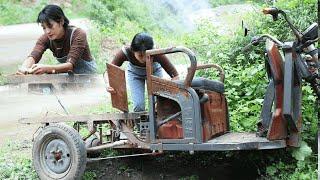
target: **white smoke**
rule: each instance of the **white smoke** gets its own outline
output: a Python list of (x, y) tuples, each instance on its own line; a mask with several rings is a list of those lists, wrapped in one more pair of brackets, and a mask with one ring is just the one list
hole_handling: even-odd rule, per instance
[[(175, 32), (191, 32), (196, 28), (196, 24), (195, 13), (201, 11), (205, 10), (209, 11), (212, 9), (210, 3), (206, 0), (161, 0), (157, 1), (151, 0), (143, 0), (149, 9), (150, 15), (161, 28), (168, 31)], [(207, 14), (203, 14), (204, 17)]]

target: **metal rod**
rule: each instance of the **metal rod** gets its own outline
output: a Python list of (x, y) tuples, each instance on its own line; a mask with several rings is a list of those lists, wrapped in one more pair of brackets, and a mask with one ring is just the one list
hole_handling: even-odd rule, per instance
[(69, 112), (65, 107), (60, 100), (60, 99), (56, 94), (54, 91), (54, 90), (50, 85), (51, 92), (53, 93), (61, 107), (62, 107), (64, 111), (67, 115), (71, 114)]
[(163, 153), (156, 152), (158, 153), (154, 152), (153, 152), (151, 153), (147, 153), (137, 154), (127, 155), (115, 156), (103, 158), (89, 158), (88, 157), (87, 162), (89, 162), (104, 160), (115, 159), (120, 158), (135, 157), (140, 156), (144, 156), (159, 155)]
[(175, 114), (170, 116), (162, 121), (161, 121), (156, 125), (159, 127), (164, 124), (172, 120), (180, 115), (181, 115), (181, 111)]
[(128, 143), (128, 140), (119, 140), (121, 141), (117, 141), (113, 143), (107, 144), (102, 145), (93, 147), (87, 148), (87, 152), (91, 152), (104, 149), (111, 148), (117, 146), (126, 145), (124, 144)]

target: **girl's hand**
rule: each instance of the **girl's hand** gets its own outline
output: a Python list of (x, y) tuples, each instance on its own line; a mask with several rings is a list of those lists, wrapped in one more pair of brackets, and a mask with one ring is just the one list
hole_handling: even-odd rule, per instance
[(31, 74), (31, 68), (21, 67), (17, 69), (19, 70), (16, 72), (16, 75), (22, 75)]
[(114, 94), (117, 92), (113, 89), (115, 88), (109, 87), (106, 88), (106, 89), (109, 93)]
[(48, 65), (40, 64), (34, 64), (31, 66), (31, 70), (30, 73), (40, 75), (40, 74), (49, 73), (50, 69)]

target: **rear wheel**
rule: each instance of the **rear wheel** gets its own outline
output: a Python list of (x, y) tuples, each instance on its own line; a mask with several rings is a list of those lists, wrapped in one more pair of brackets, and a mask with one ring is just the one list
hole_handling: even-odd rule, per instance
[(85, 170), (87, 158), (85, 145), (81, 137), (78, 132), (74, 129), (68, 126), (61, 124), (51, 124), (53, 125), (46, 126), (38, 135), (35, 139), (33, 146), (33, 163), (36, 171), (40, 179), (81, 179), (82, 176)]

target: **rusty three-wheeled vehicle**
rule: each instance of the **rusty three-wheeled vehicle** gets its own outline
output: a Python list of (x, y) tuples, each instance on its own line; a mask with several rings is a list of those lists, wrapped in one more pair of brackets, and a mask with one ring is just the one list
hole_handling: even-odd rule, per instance
[[(308, 42), (307, 47), (312, 46), (309, 40), (316, 39), (314, 32), (317, 36), (317, 25), (315, 23), (302, 34), (301, 39), (310, 38), (306, 40), (294, 43), (283, 43), (270, 36), (262, 36), (250, 44), (266, 39), (267, 68), (270, 79), (262, 107), (259, 126), (265, 133), (247, 132), (230, 132), (227, 100), (224, 94), (225, 89), (224, 82), (224, 71), (219, 65), (213, 64), (198, 65), (195, 55), (192, 51), (184, 47), (174, 47), (150, 50), (146, 52), (147, 85), (149, 105), (148, 112), (129, 112), (127, 97), (124, 71), (118, 67), (108, 64), (107, 69), (109, 77), (109, 84), (117, 91), (112, 95), (112, 106), (122, 111), (118, 113), (109, 113), (90, 115), (72, 115), (41, 118), (37, 121), (24, 119), (24, 123), (43, 123), (42, 127), (37, 131), (33, 147), (33, 161), (36, 171), (41, 179), (80, 179), (86, 167), (87, 157), (90, 153), (97, 152), (107, 148), (120, 149), (127, 148), (145, 150), (146, 153), (129, 155), (127, 156), (156, 154), (168, 151), (188, 151), (192, 153), (196, 151), (260, 150), (267, 149), (274, 149), (299, 146), (299, 138), (302, 124), (301, 111), (301, 80), (306, 77), (301, 75), (302, 70), (305, 74), (302, 53), (297, 51), (297, 46)], [(189, 57), (190, 63), (185, 80), (172, 81), (160, 78), (152, 74), (153, 55), (175, 53), (183, 52)], [(211, 68), (218, 70), (220, 76), (220, 80), (212, 80), (201, 77), (195, 77), (196, 70)], [(80, 128), (88, 128), (88, 133), (83, 137), (79, 134)], [(61, 122), (73, 122), (73, 127), (68, 125)], [(266, 13), (275, 12), (269, 9)], [(140, 127), (135, 129), (135, 124)]]

